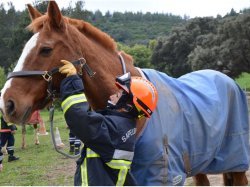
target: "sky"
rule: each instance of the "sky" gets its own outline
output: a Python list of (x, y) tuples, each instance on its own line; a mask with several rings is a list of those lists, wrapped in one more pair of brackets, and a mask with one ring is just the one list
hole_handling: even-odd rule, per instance
[[(245, 8), (250, 8), (250, 0), (83, 0), (85, 4), (84, 8), (88, 10), (93, 11), (99, 10), (103, 13), (108, 11), (112, 12), (117, 11), (121, 12), (130, 11), (135, 12), (140, 11), (144, 13), (148, 12), (155, 13), (153, 12), (164, 13), (170, 13), (174, 15), (178, 15), (182, 16), (186, 15), (190, 17), (190, 18), (211, 16), (216, 17), (219, 13), (222, 17), (229, 12), (233, 8), (237, 12)], [(17, 10), (22, 10), (25, 8), (25, 4), (34, 2), (34, 0), (0, 0), (0, 1), (6, 4), (11, 1), (14, 5)], [(56, 0), (60, 8), (69, 6), (70, 1), (74, 5), (77, 0)]]

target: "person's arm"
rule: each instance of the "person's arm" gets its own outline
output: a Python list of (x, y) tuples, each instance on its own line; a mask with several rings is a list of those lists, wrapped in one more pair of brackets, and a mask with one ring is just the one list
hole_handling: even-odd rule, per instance
[[(94, 112), (88, 112), (88, 110), (89, 106), (84, 93), (84, 89), (82, 81), (78, 76), (79, 75), (73, 75), (68, 77), (67, 77), (63, 80), (61, 84), (60, 91), (62, 102), (62, 104), (61, 104), (66, 121), (70, 128), (74, 133), (77, 136), (81, 139), (85, 141), (89, 139), (89, 135), (92, 134), (91, 130), (95, 132), (95, 128), (89, 128), (88, 126), (93, 123), (96, 124), (100, 125), (101, 122), (102, 124), (103, 117)], [(87, 134), (86, 131), (90, 131)]]
[(11, 132), (11, 126), (5, 121), (3, 117), (1, 117), (1, 125), (0, 132)]
[[(108, 130), (106, 121), (104, 116), (96, 112), (88, 111), (89, 106), (84, 93), (84, 88), (83, 83), (79, 76), (73, 73), (65, 78), (61, 83), (60, 89), (60, 93), (62, 101), (62, 106), (65, 118), (67, 123), (69, 127), (76, 136), (87, 145), (90, 144), (103, 144), (110, 145), (111, 140), (110, 139), (109, 130)], [(60, 71), (61, 73), (64, 69), (67, 72), (65, 68)]]
[(12, 124), (9, 126), (12, 134), (15, 134), (17, 129), (16, 125), (14, 124)]

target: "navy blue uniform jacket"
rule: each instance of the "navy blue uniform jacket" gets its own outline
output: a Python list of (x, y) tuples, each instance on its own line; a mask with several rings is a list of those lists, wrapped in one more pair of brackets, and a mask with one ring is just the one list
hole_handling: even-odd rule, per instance
[(89, 106), (83, 93), (84, 87), (81, 79), (77, 75), (73, 75), (64, 79), (61, 84), (60, 91), (61, 92), (62, 106), (67, 124), (73, 132), (84, 144), (81, 157), (78, 161), (78, 166), (75, 177), (75, 185), (135, 185), (135, 181), (133, 177), (130, 173), (130, 166), (134, 154), (136, 126), (136, 120), (125, 113), (121, 113), (113, 110), (105, 110), (96, 112), (92, 111), (88, 111)]

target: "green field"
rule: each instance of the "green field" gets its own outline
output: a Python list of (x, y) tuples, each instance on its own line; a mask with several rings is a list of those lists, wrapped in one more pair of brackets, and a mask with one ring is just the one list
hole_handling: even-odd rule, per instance
[(236, 81), (240, 86), (241, 88), (245, 90), (250, 91), (250, 74), (246, 73), (242, 73), (242, 74), (238, 79), (237, 77)]
[[(67, 158), (56, 152), (53, 147), (50, 134), (45, 136), (39, 136), (40, 145), (34, 145), (34, 130), (32, 126), (27, 126), (27, 133), (26, 137), (27, 147), (26, 149), (21, 149), (21, 127), (18, 127), (18, 130), (15, 136), (16, 140), (15, 147), (15, 155), (20, 157), (20, 160), (8, 163), (8, 155), (5, 156), (3, 162), (4, 169), (0, 174), (0, 185), (3, 186), (53, 186), (63, 185), (64, 186), (73, 185), (73, 179), (75, 168), (75, 160)], [(69, 130), (66, 128), (66, 124), (63, 118), (62, 112), (55, 112), (54, 127), (58, 127), (59, 129), (62, 141), (66, 145), (64, 149), (67, 153), (68, 150), (68, 134)], [(45, 123), (47, 132), (49, 132), (48, 111), (42, 111), (42, 117)]]

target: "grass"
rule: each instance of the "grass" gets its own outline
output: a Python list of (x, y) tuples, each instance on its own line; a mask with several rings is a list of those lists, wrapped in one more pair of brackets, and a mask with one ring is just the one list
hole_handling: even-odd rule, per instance
[[(21, 149), (21, 127), (19, 127), (16, 135), (15, 136), (16, 141), (15, 146), (15, 155), (19, 156), (20, 160), (14, 162), (8, 163), (7, 161), (8, 157), (6, 155), (3, 162), (4, 168), (3, 172), (0, 173), (0, 186), (72, 186), (75, 168), (75, 160), (66, 158), (60, 154), (55, 151), (53, 147), (50, 134), (45, 136), (39, 136), (40, 145), (34, 145), (34, 130), (32, 126), (27, 126), (27, 132), (26, 137), (27, 149)], [(54, 127), (58, 127), (60, 132), (61, 138), (64, 144), (67, 144), (68, 140), (68, 130), (65, 123), (62, 112), (56, 110), (54, 117)], [(250, 74), (244, 73), (235, 81), (243, 88), (250, 91)], [(49, 132), (49, 112), (45, 110), (41, 114), (46, 126), (47, 132)], [(65, 149), (66, 153), (68, 150), (68, 146)]]
[(250, 74), (246, 73), (242, 73), (240, 77), (236, 79), (236, 81), (240, 86), (241, 88), (245, 90), (250, 91)]
[[(53, 147), (50, 134), (45, 136), (39, 136), (40, 145), (34, 145), (34, 130), (32, 126), (26, 126), (27, 132), (26, 137), (27, 149), (21, 149), (21, 127), (18, 127), (18, 130), (15, 136), (15, 155), (20, 157), (20, 160), (12, 162), (7, 162), (8, 156), (5, 156), (3, 162), (4, 169), (0, 174), (0, 185), (7, 186), (54, 186), (60, 185), (73, 186), (73, 179), (75, 168), (75, 160), (67, 158), (56, 152)], [(56, 110), (54, 118), (54, 127), (58, 127), (61, 135), (62, 142), (66, 145), (68, 144), (68, 134), (69, 130), (66, 128), (66, 124), (63, 117), (62, 113)], [(42, 111), (42, 117), (45, 123), (47, 132), (49, 132), (49, 111)], [(68, 150), (68, 146), (64, 147), (66, 153)]]

